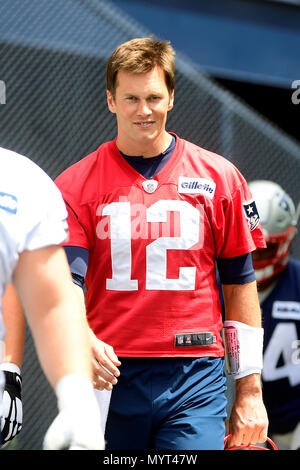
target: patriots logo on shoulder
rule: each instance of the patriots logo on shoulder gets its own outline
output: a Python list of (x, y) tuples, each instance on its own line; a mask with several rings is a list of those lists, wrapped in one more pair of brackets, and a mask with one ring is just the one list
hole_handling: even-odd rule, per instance
[(243, 203), (243, 206), (246, 217), (247, 218), (249, 227), (252, 232), (258, 225), (260, 220), (257, 208), (254, 200), (250, 200), (250, 201)]

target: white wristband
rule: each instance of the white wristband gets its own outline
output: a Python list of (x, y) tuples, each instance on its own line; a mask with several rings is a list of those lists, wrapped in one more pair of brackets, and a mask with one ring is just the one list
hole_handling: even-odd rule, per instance
[(236, 379), (238, 379), (254, 373), (261, 373), (263, 365), (263, 328), (253, 327), (244, 323), (228, 320), (224, 321), (224, 337), (226, 356), (227, 371)]
[(21, 374), (20, 368), (16, 365), (17, 364), (12, 363), (3, 362), (0, 366), (0, 370), (6, 371), (19, 374), (20, 376)]

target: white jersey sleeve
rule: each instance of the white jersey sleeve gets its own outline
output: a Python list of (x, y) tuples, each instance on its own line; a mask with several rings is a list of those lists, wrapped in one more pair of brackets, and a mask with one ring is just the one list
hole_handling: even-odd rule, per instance
[[(67, 239), (67, 211), (60, 192), (52, 180), (45, 172), (29, 159), (14, 152), (0, 148), (0, 297), (2, 297), (6, 284), (10, 282), (20, 254), (25, 250), (33, 250), (52, 245), (58, 245)], [(0, 341), (1, 339), (1, 320), (0, 322)]]

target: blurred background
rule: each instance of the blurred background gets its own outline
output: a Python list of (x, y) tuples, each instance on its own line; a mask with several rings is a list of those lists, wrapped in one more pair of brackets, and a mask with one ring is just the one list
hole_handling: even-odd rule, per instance
[[(176, 74), (175, 107), (169, 114), (167, 129), (196, 144), (223, 155), (234, 163), (249, 181), (253, 179), (270, 179), (281, 184), (297, 205), (300, 200), (300, 60), (300, 1), (175, 0), (0, 0), (0, 146), (24, 154), (37, 163), (53, 178), (70, 165), (94, 150), (103, 142), (116, 137), (115, 117), (110, 114), (106, 105), (105, 70), (106, 59), (117, 45), (134, 37), (154, 35), (160, 39), (170, 39), (176, 50)], [(39, 366), (29, 330), (27, 331), (23, 370), (23, 393), (24, 421), (23, 430), (7, 449), (41, 450), (44, 433), (57, 412), (55, 397)], [(295, 257), (300, 258), (300, 236), (294, 242), (292, 253)]]

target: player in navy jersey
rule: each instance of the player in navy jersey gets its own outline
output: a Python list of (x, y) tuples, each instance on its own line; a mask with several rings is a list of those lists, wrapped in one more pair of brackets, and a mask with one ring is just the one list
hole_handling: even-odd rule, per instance
[[(215, 267), (217, 262), (220, 269), (226, 306), (226, 335), (232, 374), (236, 380), (236, 398), (230, 418), (231, 445), (265, 441), (267, 431), (267, 419), (261, 391), (262, 345), (261, 317), (251, 255), (252, 251), (265, 245), (258, 214), (246, 181), (237, 169), (226, 159), (193, 144), (166, 130), (167, 114), (174, 106), (174, 51), (168, 41), (157, 41), (153, 38), (138, 38), (122, 44), (112, 53), (107, 65), (107, 101), (109, 109), (117, 118), (117, 137), (67, 169), (56, 180), (68, 208), (69, 240), (64, 243), (76, 287), (87, 310), (94, 356), (95, 386), (111, 394), (111, 398), (99, 393), (99, 404), (105, 399), (109, 405), (106, 427), (107, 449), (223, 449), (226, 409), (224, 363), (224, 348), (221, 336), (223, 326)], [(231, 354), (235, 348), (241, 352), (240, 358)], [(82, 286), (87, 289), (84, 300)]]
[(283, 189), (276, 183), (264, 180), (252, 181), (249, 186), (256, 201), (267, 243), (267, 248), (263, 250), (257, 250), (253, 255), (253, 262), (258, 282), (259, 297), (262, 310), (264, 331), (264, 366), (262, 374), (264, 401), (268, 412), (270, 432), (280, 449), (300, 449), (300, 279), (300, 261), (290, 258), (290, 247), (296, 233), (297, 215), (293, 201)]

